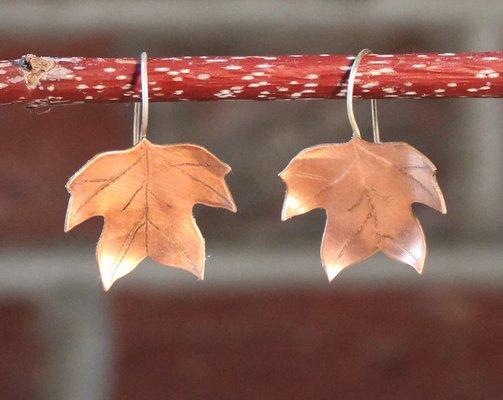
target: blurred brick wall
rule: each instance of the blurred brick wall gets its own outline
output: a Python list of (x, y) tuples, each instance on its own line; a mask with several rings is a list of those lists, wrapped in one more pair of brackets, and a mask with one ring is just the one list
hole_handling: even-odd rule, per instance
[[(457, 400), (500, 399), (503, 388), (500, 375), (503, 370), (503, 295), (478, 287), (472, 290), (442, 286), (435, 288), (355, 291), (339, 288), (336, 282), (320, 290), (190, 293), (112, 292), (108, 298), (115, 301), (112, 318), (115, 322), (116, 369), (103, 379), (116, 380), (112, 399), (129, 400), (158, 399), (376, 399), (428, 399)], [(237, 8), (257, 4), (256, 13), (245, 15), (237, 9), (224, 15), (221, 25), (212, 23), (218, 10), (213, 2), (171, 2), (166, 21), (151, 27), (150, 8), (137, 1), (137, 16), (124, 20), (125, 3), (92, 1), (84, 5), (97, 11), (91, 29), (73, 2), (49, 0), (35, 3), (44, 12), (40, 15), (27, 14), (21, 1), (18, 10), (28, 18), (23, 25), (14, 21), (16, 29), (0, 24), (0, 59), (17, 58), (26, 53), (61, 56), (134, 56), (146, 49), (151, 56), (198, 54), (256, 54), (354, 52), (366, 45), (378, 53), (401, 52), (487, 50), (483, 32), (469, 24), (459, 2), (442, 2), (443, 20), (402, 19), (395, 2), (305, 2), (313, 13), (308, 27), (295, 20), (296, 7), (279, 7), (273, 2), (227, 2)], [(285, 188), (276, 175), (301, 148), (323, 142), (347, 140), (350, 131), (343, 101), (318, 102), (240, 102), (156, 104), (151, 107), (151, 138), (160, 143), (187, 141), (204, 145), (234, 167), (229, 182), (239, 208), (239, 215), (197, 207), (195, 213), (208, 242), (241, 240), (248, 251), (260, 252), (278, 242), (294, 244), (320, 240), (324, 216), (320, 211), (282, 225), (278, 219)], [(101, 223), (97, 218), (63, 237), (63, 223), (68, 195), (63, 185), (78, 168), (97, 152), (130, 146), (132, 107), (123, 105), (79, 105), (32, 111), (17, 107), (1, 107), (0, 152), (0, 245), (25, 251), (35, 244), (58, 242), (67, 247), (83, 238), (95, 243)], [(472, 203), (466, 199), (482, 185), (470, 175), (481, 158), (491, 158), (476, 145), (488, 132), (473, 129), (464, 117), (479, 118), (481, 100), (446, 100), (424, 101), (380, 101), (382, 134), (384, 140), (406, 140), (428, 155), (439, 168), (438, 176), (449, 206), (449, 215), (441, 217), (430, 210), (418, 209), (431, 245), (435, 243), (434, 233), (447, 242), (461, 241), (473, 232), (479, 243), (497, 239), (502, 235), (478, 236), (472, 225), (474, 207), (488, 214), (486, 232), (501, 232), (502, 226), (485, 206), (488, 201), (485, 191)], [(2, 298), (0, 302), (0, 400), (29, 400), (41, 398), (51, 389), (43, 379), (51, 373), (45, 361), (51, 358), (64, 364), (72, 357), (46, 347), (37, 326), (36, 304)], [(369, 104), (358, 104), (357, 117), (364, 132), (370, 132)], [(472, 21), (486, 29), (483, 11), (499, 15), (495, 7), (480, 7)], [(331, 8), (330, 22), (319, 23), (321, 3)], [(58, 9), (69, 9), (72, 26), (58, 19)], [(119, 16), (117, 25), (106, 25), (106, 12)], [(64, 292), (70, 300), (79, 301), (79, 290)], [(339, 11), (349, 19), (344, 25), (333, 19)], [(45, 269), (29, 277), (35, 283), (43, 279)], [(58, 337), (59, 324), (45, 326)], [(171, 25), (179, 20), (190, 21), (184, 27)], [(292, 19), (277, 18), (277, 8)], [(236, 25), (236, 16), (251, 23)], [(85, 267), (71, 264), (68, 270)], [(51, 249), (57, 261), (59, 251)]]
[(37, 393), (40, 393), (42, 362), (42, 342), (37, 330), (37, 314), (34, 306), (26, 302), (3, 299), (0, 305), (0, 400), (32, 400), (37, 398)]
[(181, 399), (218, 399), (222, 400), (273, 399), (434, 399), (471, 400), (500, 398), (503, 390), (503, 324), (501, 316), (503, 296), (495, 292), (437, 287), (439, 288), (372, 291), (343, 290), (317, 291), (313, 290), (281, 291), (264, 290), (246, 293), (221, 292), (210, 294), (191, 294), (183, 292), (172, 294), (122, 293), (115, 300), (117, 359), (116, 398), (122, 400), (138, 400), (158, 398)]
[[(275, 399), (402, 399), (484, 400), (500, 398), (503, 386), (500, 375), (503, 368), (503, 295), (493, 291), (442, 287), (384, 290), (265, 290), (240, 293), (225, 291), (201, 294), (183, 291), (167, 294), (148, 292), (123, 292), (115, 296), (111, 317), (115, 322), (115, 371), (110, 379), (115, 382), (112, 399), (125, 400), (149, 400), (155, 398), (184, 399)], [(27, 302), (4, 302), (0, 307), (0, 400), (35, 400), (43, 389), (41, 385), (43, 352), (43, 339), (37, 328), (37, 311)]]

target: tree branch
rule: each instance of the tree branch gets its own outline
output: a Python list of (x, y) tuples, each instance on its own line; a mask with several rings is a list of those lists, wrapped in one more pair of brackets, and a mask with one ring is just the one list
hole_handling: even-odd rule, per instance
[[(328, 99), (345, 97), (347, 79), (353, 56), (323, 54), (319, 55), (258, 56), (236, 57), (189, 56), (149, 59), (148, 66), (151, 101), (162, 101), (257, 100)], [(410, 98), (503, 97), (503, 50), (499, 52), (385, 55), (372, 54), (365, 56), (359, 68), (355, 85), (355, 97), (366, 98)], [(61, 104), (127, 102), (138, 101), (140, 97), (139, 60), (130, 58), (58, 58), (27, 55), (20, 59), (0, 61), (0, 104), (20, 103), (30, 107), (35, 107)]]

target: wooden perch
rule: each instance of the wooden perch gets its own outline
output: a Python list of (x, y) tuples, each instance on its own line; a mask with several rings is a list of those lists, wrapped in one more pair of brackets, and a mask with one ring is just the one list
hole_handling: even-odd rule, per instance
[[(148, 70), (151, 101), (262, 100), (332, 99), (345, 97), (347, 76), (354, 56), (321, 54), (314, 55), (258, 56), (188, 56), (148, 59)], [(358, 70), (354, 93), (357, 98), (408, 98), (503, 97), (503, 50), (499, 52), (385, 55), (373, 54), (365, 56)], [(139, 59), (125, 58), (61, 58), (26, 55), (20, 59), (0, 61), (0, 104), (20, 103), (32, 107), (62, 104), (126, 102), (138, 101), (140, 97)]]

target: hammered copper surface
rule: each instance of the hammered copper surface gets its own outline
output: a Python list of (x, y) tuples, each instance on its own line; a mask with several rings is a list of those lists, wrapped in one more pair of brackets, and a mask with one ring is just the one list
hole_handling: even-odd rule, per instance
[(326, 209), (327, 219), (321, 247), (321, 259), (329, 280), (333, 279), (342, 269), (368, 258), (379, 250), (392, 258), (413, 266), (418, 272), (422, 271), (426, 254), (426, 244), (422, 227), (410, 208), (412, 203), (422, 203), (446, 214), (445, 202), (435, 176), (436, 168), (424, 155), (406, 143), (373, 143), (356, 138), (346, 143), (318, 145), (304, 150), (295, 157), (280, 175), (288, 186), (282, 213), (282, 221), (318, 208)]
[(97, 248), (97, 257), (104, 288), (108, 290), (116, 280), (130, 272), (147, 256), (161, 263), (189, 271), (202, 280), (204, 273), (205, 249), (203, 238), (192, 214), (194, 204), (199, 203), (214, 207), (221, 207), (236, 212), (236, 207), (224, 179), (231, 168), (202, 147), (190, 144), (156, 145), (144, 139), (128, 150), (103, 153), (93, 158), (69, 180), (67, 188), (71, 195), (66, 216), (65, 232), (92, 216), (102, 216), (106, 219)]

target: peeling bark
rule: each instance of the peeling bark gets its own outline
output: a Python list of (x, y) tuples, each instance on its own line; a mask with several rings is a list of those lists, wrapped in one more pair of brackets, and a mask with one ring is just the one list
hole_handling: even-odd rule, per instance
[(23, 56), (20, 63), (23, 67), (24, 76), (27, 87), (31, 89), (35, 89), (40, 83), (40, 81), (46, 78), (48, 72), (56, 66), (56, 62), (50, 58), (38, 57), (32, 54), (27, 55)]

